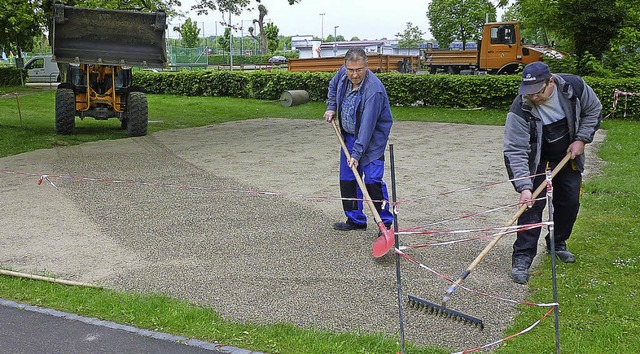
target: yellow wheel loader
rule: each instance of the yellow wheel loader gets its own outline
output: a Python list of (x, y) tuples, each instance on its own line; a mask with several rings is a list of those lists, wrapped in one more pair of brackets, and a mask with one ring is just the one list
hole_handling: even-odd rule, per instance
[(57, 3), (54, 8), (53, 23), (53, 59), (67, 68), (56, 93), (55, 130), (56, 134), (73, 134), (77, 118), (92, 117), (99, 120), (119, 118), (122, 128), (127, 130), (129, 136), (143, 136), (147, 134), (148, 116), (148, 107), (146, 95), (132, 83), (132, 67), (164, 67), (166, 63), (166, 46), (165, 42), (166, 16), (164, 12), (149, 13), (130, 11), (78, 8)]

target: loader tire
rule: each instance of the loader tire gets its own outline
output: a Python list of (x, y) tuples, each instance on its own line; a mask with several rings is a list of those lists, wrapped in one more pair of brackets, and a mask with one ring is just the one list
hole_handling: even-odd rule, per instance
[(126, 124), (128, 135), (133, 137), (146, 135), (148, 123), (148, 102), (145, 94), (141, 92), (130, 92), (127, 104), (127, 111)]
[(55, 121), (55, 134), (68, 135), (73, 134), (75, 127), (75, 95), (73, 89), (62, 88), (57, 90), (56, 94)]

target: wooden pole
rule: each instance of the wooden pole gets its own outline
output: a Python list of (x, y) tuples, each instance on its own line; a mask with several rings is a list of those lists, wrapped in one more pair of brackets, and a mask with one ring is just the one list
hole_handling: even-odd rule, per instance
[(96, 285), (85, 283), (68, 280), (54, 278), (36, 275), (18, 272), (0, 269), (0, 275), (3, 275), (17, 277), (35, 280), (45, 281), (59, 284), (75, 286), (80, 286), (96, 288), (102, 288)]

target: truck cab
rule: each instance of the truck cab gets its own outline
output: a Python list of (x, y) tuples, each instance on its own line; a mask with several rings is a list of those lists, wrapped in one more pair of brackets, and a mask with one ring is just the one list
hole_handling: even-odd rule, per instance
[(59, 70), (56, 62), (53, 61), (52, 55), (39, 55), (31, 58), (26, 62), (24, 67), (28, 70), (29, 75), (28, 82), (35, 83), (46, 83), (59, 82), (60, 80)]
[(542, 61), (544, 56), (560, 59), (567, 54), (545, 45), (535, 45), (525, 44), (521, 37), (518, 24), (514, 21), (486, 23), (483, 28), (483, 35), (477, 46), (477, 50), (445, 50), (427, 48), (423, 53), (424, 59), (424, 64), (432, 74), (443, 72), (456, 74), (481, 72), (495, 74), (513, 74), (526, 65), (536, 61)]
[(498, 22), (485, 25), (483, 38), (480, 45), (479, 66), (480, 70), (485, 70), (500, 73), (510, 73), (515, 71), (519, 67), (533, 62), (542, 60), (542, 53), (525, 47), (522, 43), (518, 24), (514, 22)]
[(520, 30), (517, 22), (510, 21), (508, 22), (498, 22), (485, 24), (483, 34), (483, 38), (479, 46), (479, 69), (498, 74), (507, 74), (516, 72), (519, 68), (536, 61), (542, 61), (544, 55), (560, 59), (566, 54), (545, 45), (532, 45), (524, 44), (524, 40), (521, 37)]

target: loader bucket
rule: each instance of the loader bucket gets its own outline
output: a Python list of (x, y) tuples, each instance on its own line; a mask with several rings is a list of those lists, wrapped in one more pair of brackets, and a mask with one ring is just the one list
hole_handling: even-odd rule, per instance
[(55, 4), (53, 20), (53, 54), (57, 62), (65, 63), (115, 65), (120, 66), (138, 66), (163, 67), (167, 61), (165, 40), (166, 16), (164, 12), (147, 13), (131, 11), (81, 8)]

